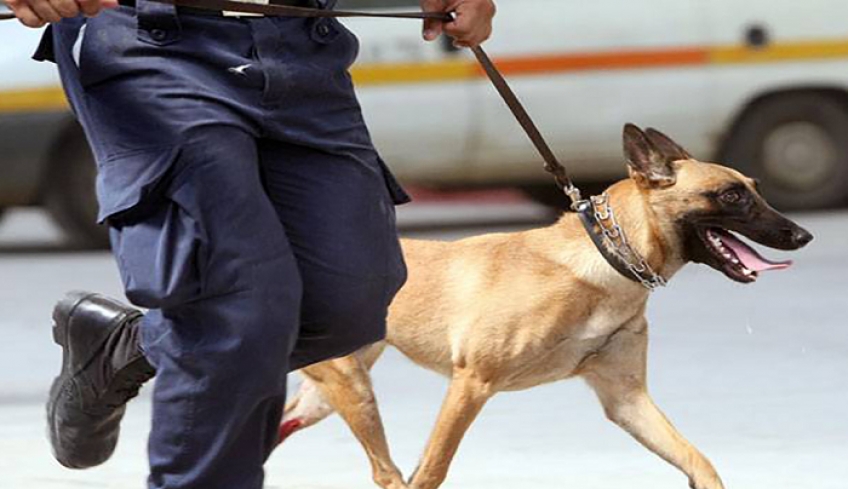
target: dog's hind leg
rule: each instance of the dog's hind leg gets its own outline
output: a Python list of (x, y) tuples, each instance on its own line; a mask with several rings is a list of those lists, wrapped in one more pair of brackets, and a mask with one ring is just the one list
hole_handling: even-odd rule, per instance
[(646, 325), (642, 318), (632, 325), (632, 329), (627, 327), (614, 334), (603, 350), (587, 362), (582, 375), (593, 388), (601, 401), (608, 418), (629, 433), (644, 446), (688, 475), (692, 489), (724, 489), (723, 484), (709, 460), (703, 455), (680, 434), (654, 403), (647, 391), (645, 380), (647, 340)]
[(302, 420), (301, 428), (314, 424), (336, 411), (341, 415), (365, 450), (372, 466), (374, 482), (386, 489), (406, 489), (402, 475), (392, 460), (368, 371), (385, 348), (385, 344), (376, 344), (349, 356), (316, 364), (302, 369), (302, 373), (306, 378), (298, 395), (289, 406), (283, 422), (282, 429), (286, 429), (286, 424), (298, 420)]
[(466, 369), (457, 369), (453, 374), (448, 393), (444, 401), (435, 427), (419, 465), (409, 484), (411, 489), (437, 489), (447, 476), (449, 467), (455, 455), (462, 438), (487, 401), (493, 394), (490, 385), (473, 372)]
[[(294, 433), (316, 424), (335, 412), (335, 408), (327, 401), (318, 385), (306, 374), (306, 369), (302, 369), (303, 380), (293, 398), (286, 405), (283, 420), (280, 427), (280, 444)], [(369, 371), (386, 348), (386, 342), (380, 342), (365, 347), (351, 355), (357, 356)], [(332, 360), (307, 367), (316, 369), (321, 365), (332, 362)]]

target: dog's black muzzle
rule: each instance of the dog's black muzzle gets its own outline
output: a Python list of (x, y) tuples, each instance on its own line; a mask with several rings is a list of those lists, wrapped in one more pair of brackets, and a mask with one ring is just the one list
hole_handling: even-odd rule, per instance
[(761, 204), (756, 210), (743, 218), (732, 217), (719, 224), (727, 229), (738, 233), (762, 245), (779, 250), (794, 250), (802, 248), (812, 241), (814, 237), (811, 233), (766, 204)]

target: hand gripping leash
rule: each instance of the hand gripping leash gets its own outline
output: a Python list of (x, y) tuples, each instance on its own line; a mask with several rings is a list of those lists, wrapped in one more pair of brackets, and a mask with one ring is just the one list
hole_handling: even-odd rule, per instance
[[(277, 16), (317, 18), (342, 18), (359, 17), (382, 18), (429, 19), (440, 20), (447, 23), (455, 20), (454, 14), (441, 12), (387, 12), (383, 13), (330, 10), (271, 4), (258, 4), (227, 0), (152, 0), (158, 2), (183, 7), (219, 11), (226, 11)], [(524, 107), (507, 82), (481, 46), (471, 48), (484, 71), (540, 154), (545, 163), (544, 169), (553, 176), (557, 185), (572, 202), (572, 208), (576, 210), (579, 204), (583, 202), (580, 191), (574, 185), (569, 177), (566, 169), (558, 160)], [(14, 18), (14, 14), (0, 14), (0, 21)]]

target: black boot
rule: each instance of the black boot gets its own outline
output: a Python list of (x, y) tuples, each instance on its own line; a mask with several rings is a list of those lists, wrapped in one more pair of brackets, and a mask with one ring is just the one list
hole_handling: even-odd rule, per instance
[(63, 361), (61, 374), (54, 380), (47, 405), (48, 430), (55, 458), (63, 465), (70, 468), (88, 468), (105, 462), (114, 451), (119, 433), (119, 424), (124, 414), (126, 402), (137, 394), (142, 384), (154, 376), (155, 371), (141, 352), (138, 325), (142, 316), (141, 312), (98, 294), (83, 292), (72, 292), (56, 305), (53, 312), (53, 334), (55, 342), (63, 347)]

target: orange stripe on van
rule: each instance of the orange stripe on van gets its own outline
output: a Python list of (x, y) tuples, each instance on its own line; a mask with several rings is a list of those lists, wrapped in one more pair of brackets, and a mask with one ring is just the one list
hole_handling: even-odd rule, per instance
[(848, 57), (848, 40), (814, 40), (798, 42), (774, 44), (762, 49), (752, 48), (741, 46), (729, 46), (713, 48), (710, 52), (710, 62), (717, 64), (745, 64), (768, 63), (791, 61), (798, 61), (835, 59)]
[[(494, 61), (505, 76), (524, 76), (571, 72), (631, 69), (645, 69), (702, 65), (711, 62), (710, 50), (703, 48), (686, 48), (657, 50), (543, 55), (512, 57), (499, 57)], [(420, 83), (461, 81), (485, 76), (484, 70), (472, 59), (465, 59), (438, 62), (410, 64), (378, 63), (355, 66), (351, 73), (358, 86), (404, 83)]]
[[(848, 38), (775, 43), (761, 49), (738, 45), (588, 52), (584, 53), (563, 53), (496, 57), (495, 62), (505, 75), (513, 77), (611, 70), (640, 70), (685, 67), (691, 66), (775, 63), (817, 61), (848, 58)], [(471, 57), (459, 57), (451, 60), (430, 62), (356, 64), (350, 73), (359, 87), (386, 85), (448, 83), (484, 78), (485, 74)], [(48, 87), (32, 89), (0, 91), (0, 113), (67, 110), (67, 105), (60, 87)]]
[[(701, 48), (646, 51), (633, 51), (580, 54), (548, 55), (510, 58), (500, 58), (496, 61), (499, 68), (505, 75), (527, 75), (583, 71), (590, 71), (624, 69), (646, 69), (664, 67), (675, 67), (706, 64), (710, 61), (709, 50)], [(479, 67), (478, 74), (482, 76), (485, 72)]]
[(352, 77), (358, 86), (408, 83), (419, 83), (461, 81), (476, 77), (475, 62), (465, 59), (454, 60), (425, 63), (401, 63), (369, 64), (355, 65), (351, 72)]

